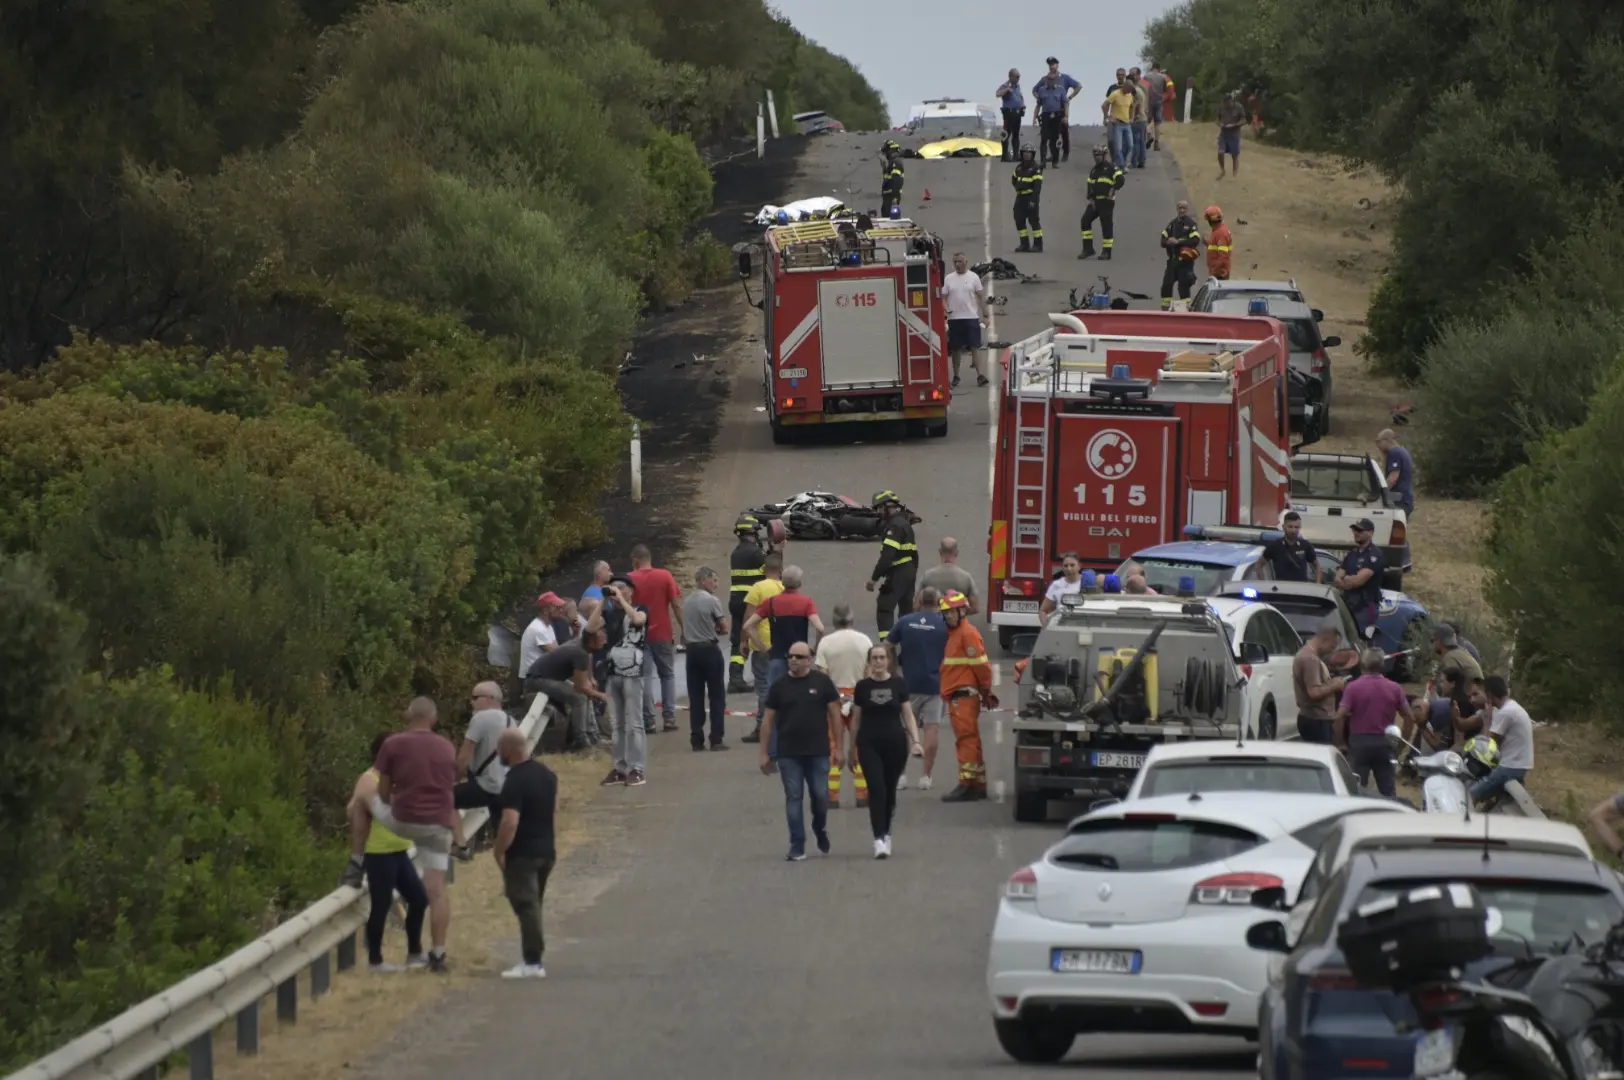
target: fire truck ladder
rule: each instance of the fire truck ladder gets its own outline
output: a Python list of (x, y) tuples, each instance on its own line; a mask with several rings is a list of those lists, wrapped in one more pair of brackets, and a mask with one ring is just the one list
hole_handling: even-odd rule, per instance
[[(907, 299), (906, 310), (911, 316), (906, 334), (905, 368), (909, 385), (929, 384), (933, 381), (935, 352), (928, 336), (931, 326), (931, 294), (928, 264), (922, 259), (910, 259), (906, 265), (904, 288)], [(916, 327), (922, 327), (926, 332), (922, 333)]]
[[(1013, 486), (1012, 573), (1047, 577), (1049, 568), (1046, 556), (1048, 467), (1052, 417), (1053, 388), (1045, 381), (1025, 389), (1017, 389)], [(1019, 387), (1020, 374), (1012, 369), (1013, 384)], [(1017, 368), (1019, 361), (1012, 356), (1011, 368)]]

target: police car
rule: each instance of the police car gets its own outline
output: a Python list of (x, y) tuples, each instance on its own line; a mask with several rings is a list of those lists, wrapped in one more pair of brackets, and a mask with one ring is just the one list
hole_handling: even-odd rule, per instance
[[(1148, 585), (1161, 594), (1173, 595), (1182, 576), (1193, 577), (1197, 595), (1213, 595), (1230, 583), (1266, 580), (1271, 576), (1267, 568), (1257, 566), (1264, 549), (1263, 543), (1205, 538), (1209, 533), (1222, 533), (1193, 526), (1185, 531), (1190, 539), (1148, 547), (1134, 554), (1129, 561), (1142, 565)], [(1424, 658), (1414, 650), (1423, 649), (1431, 634), (1431, 618), (1425, 607), (1403, 592), (1383, 589), (1377, 612), (1376, 632), (1373, 644), (1389, 655), (1388, 672), (1401, 679), (1408, 679)], [(1340, 560), (1332, 553), (1319, 551), (1325, 581), (1330, 581)], [(1252, 530), (1265, 542), (1282, 535), (1274, 530)]]

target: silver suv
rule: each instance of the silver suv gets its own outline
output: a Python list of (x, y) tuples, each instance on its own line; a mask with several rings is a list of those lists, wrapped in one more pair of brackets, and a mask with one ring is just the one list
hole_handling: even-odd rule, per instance
[[(1289, 367), (1307, 377), (1318, 380), (1320, 387), (1320, 419), (1322, 432), (1329, 432), (1333, 393), (1332, 364), (1327, 350), (1342, 344), (1339, 336), (1321, 337), (1317, 317), (1319, 313), (1301, 301), (1277, 295), (1262, 298), (1268, 316), (1282, 323), (1288, 333)], [(1232, 296), (1225, 292), (1212, 299), (1209, 311), (1219, 314), (1232, 315), (1252, 315), (1251, 305), (1258, 297)]]

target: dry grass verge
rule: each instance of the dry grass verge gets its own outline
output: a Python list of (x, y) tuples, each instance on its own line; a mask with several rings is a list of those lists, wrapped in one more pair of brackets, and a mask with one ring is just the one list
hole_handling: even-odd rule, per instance
[[(1373, 168), (1347, 168), (1334, 159), (1266, 145), (1248, 137), (1243, 147), (1239, 177), (1218, 178), (1215, 124), (1164, 126), (1164, 143), (1177, 160), (1196, 217), (1207, 205), (1218, 204), (1234, 234), (1233, 278), (1296, 278), (1312, 305), (1324, 310), (1324, 333), (1343, 337), (1343, 347), (1333, 351), (1335, 394), (1331, 434), (1314, 447), (1330, 452), (1375, 453), (1374, 436), (1389, 425), (1394, 407), (1409, 400), (1409, 391), (1396, 381), (1373, 374), (1354, 346), (1362, 338), (1370, 296), (1387, 266), (1396, 193)], [(1479, 501), (1434, 498), (1425, 494), (1424, 481), (1410, 535), (1415, 567), (1405, 587), (1440, 617), (1462, 619), (1468, 626), (1492, 628), (1495, 620), (1484, 598), (1485, 574), (1479, 555), (1486, 524), (1486, 505)], [(1624, 753), (1589, 725), (1565, 722), (1537, 730), (1538, 763), (1528, 786), (1544, 811), (1571, 820), (1615, 789)], [(1425, 415), (1417, 415), (1410, 427), (1397, 427), (1402, 442), (1426, 424)]]
[[(216, 1032), (216, 1072), (228, 1080), (267, 1080), (296, 1077), (300, 1080), (333, 1080), (350, 1074), (353, 1065), (441, 996), (463, 991), (476, 980), (489, 980), (517, 960), (517, 927), (503, 894), (500, 872), (488, 852), (459, 867), (452, 890), (453, 920), (448, 951), (454, 970), (445, 978), (417, 972), (375, 977), (366, 973), (364, 945), (359, 948), (359, 968), (334, 976), (330, 993), (319, 1000), (310, 1000), (308, 973), (300, 976), (300, 1013), (296, 1026), (278, 1024), (273, 997), (261, 1002), (261, 1052), (254, 1058), (237, 1057), (232, 1026)], [(605, 759), (550, 756), (544, 760), (560, 777), (560, 809), (557, 840), (560, 862), (556, 879), (568, 879), (571, 851), (601, 842), (610, 818), (586, 809), (606, 768)], [(392, 926), (385, 936), (385, 958), (397, 963), (404, 961), (404, 935)]]

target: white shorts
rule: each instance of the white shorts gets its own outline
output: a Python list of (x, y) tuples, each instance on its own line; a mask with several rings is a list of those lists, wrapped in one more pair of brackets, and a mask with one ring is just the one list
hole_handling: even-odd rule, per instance
[(917, 724), (921, 726), (939, 726), (943, 720), (944, 706), (943, 700), (939, 695), (927, 694), (912, 694), (909, 699)]
[(442, 825), (398, 822), (393, 815), (390, 806), (376, 795), (371, 799), (370, 810), (374, 821), (404, 839), (411, 840), (417, 849), (425, 870), (446, 871), (449, 866), (453, 834), (449, 827)]

